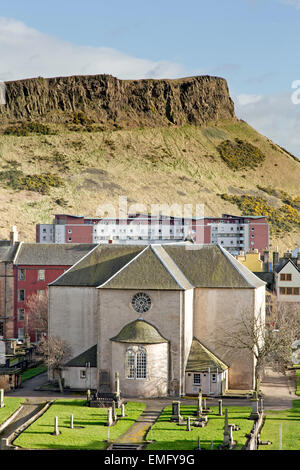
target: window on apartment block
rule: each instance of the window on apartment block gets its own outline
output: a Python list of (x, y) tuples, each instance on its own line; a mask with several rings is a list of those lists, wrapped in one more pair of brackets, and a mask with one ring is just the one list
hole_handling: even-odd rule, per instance
[(45, 279), (45, 271), (44, 269), (40, 269), (39, 271), (38, 269), (38, 280), (40, 281), (44, 281)]
[(193, 376), (193, 381), (194, 385), (200, 385), (201, 383), (201, 374), (199, 373), (194, 373)]
[(25, 280), (25, 269), (23, 268), (19, 268), (18, 273), (18, 279), (21, 280)]
[(25, 315), (25, 313), (24, 308), (20, 308), (19, 310), (18, 308), (18, 320), (20, 321), (24, 321)]
[(72, 242), (72, 238), (70, 236), (68, 239), (69, 242)]
[(23, 301), (25, 301), (25, 290), (23, 289), (19, 289), (18, 294), (18, 300), (22, 302)]

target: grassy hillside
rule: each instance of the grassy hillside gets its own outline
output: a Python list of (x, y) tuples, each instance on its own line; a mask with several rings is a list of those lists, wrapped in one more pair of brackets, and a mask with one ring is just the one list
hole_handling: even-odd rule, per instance
[(260, 199), (277, 212), (287, 203), (294, 211), (288, 229), (280, 222), (286, 218), (284, 210), (272, 229), (272, 244), (282, 249), (300, 244), (299, 196), (300, 162), (294, 157), (257, 132), (246, 123), (238, 120), (222, 121), (215, 125), (204, 127), (188, 126), (106, 131), (91, 128), (83, 119), (73, 125), (67, 126), (52, 124), (41, 129), (35, 126), (22, 132), (9, 128), (3, 128), (0, 137), (0, 207), (1, 213), (0, 236), (7, 239), (11, 225), (17, 225), (22, 240), (35, 240), (35, 223), (51, 223), (53, 213), (64, 212), (88, 216), (97, 216), (97, 207), (107, 202), (118, 206), (119, 196), (127, 196), (128, 204), (143, 203), (150, 209), (151, 204), (204, 204), (206, 216), (220, 216), (222, 212), (240, 214), (245, 208), (241, 203), (241, 198), (246, 196), (250, 201), (246, 209), (254, 214), (265, 206), (258, 206)]

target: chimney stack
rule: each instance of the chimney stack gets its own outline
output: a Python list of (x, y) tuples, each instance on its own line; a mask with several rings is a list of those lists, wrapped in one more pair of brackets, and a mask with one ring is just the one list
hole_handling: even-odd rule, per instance
[(263, 271), (265, 272), (269, 272), (269, 252), (268, 250), (264, 250), (264, 254)]
[(13, 245), (18, 242), (18, 234), (17, 227), (15, 226), (13, 226), (11, 231), (10, 234), (10, 244)]
[(273, 254), (273, 270), (274, 272), (275, 265), (279, 263), (279, 253), (278, 251), (274, 251)]

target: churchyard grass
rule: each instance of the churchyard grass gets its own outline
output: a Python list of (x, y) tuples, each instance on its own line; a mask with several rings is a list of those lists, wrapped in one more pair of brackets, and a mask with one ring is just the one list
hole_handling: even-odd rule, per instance
[(0, 424), (1, 424), (15, 412), (21, 405), (24, 401), (25, 400), (21, 398), (9, 397), (4, 396), (4, 402), (5, 406), (2, 408), (0, 408)]
[(300, 396), (300, 365), (296, 365), (298, 366), (295, 366), (296, 372), (296, 395)]
[(22, 382), (23, 382), (36, 376), (48, 370), (46, 366), (38, 366), (26, 370), (21, 374), (21, 378)]
[(259, 446), (259, 450), (280, 450), (280, 446), (282, 450), (300, 450), (300, 400), (293, 400), (293, 406), (291, 409), (274, 411), (269, 410), (265, 410), (266, 417), (264, 425), (261, 432), (261, 441), (271, 441), (272, 445)]
[[(217, 450), (218, 446), (223, 442), (225, 419), (224, 421), (225, 408), (223, 405), (223, 416), (218, 416), (219, 408), (216, 406), (212, 406), (208, 415), (208, 423), (206, 427), (202, 428), (191, 426), (191, 431), (186, 431), (186, 424), (180, 425), (169, 421), (172, 415), (172, 406), (167, 406), (147, 435), (147, 440), (153, 440), (154, 442), (147, 445), (147, 450), (194, 450), (198, 445), (198, 436), (200, 436), (200, 441), (201, 449), (205, 449), (209, 450), (213, 440), (213, 450)], [(242, 407), (226, 406), (228, 409), (229, 425), (233, 423), (239, 426), (241, 430), (233, 432), (233, 439), (237, 442), (235, 449), (241, 449), (246, 441), (245, 434), (250, 432), (254, 421), (248, 419), (251, 412), (251, 407)], [(186, 417), (195, 417), (193, 413), (197, 410), (196, 406), (181, 405), (181, 416)]]
[[(93, 449), (97, 450), (106, 448), (108, 435), (108, 426), (106, 426), (107, 416), (107, 408), (91, 408), (86, 406), (86, 400), (70, 399), (61, 399), (54, 402), (42, 416), (28, 428), (14, 441), (14, 445), (18, 446), (25, 449), (59, 449), (82, 450)], [(119, 419), (117, 423), (109, 428), (110, 441), (113, 441), (127, 430), (137, 419), (145, 408), (145, 403), (128, 402), (125, 406), (125, 417)], [(52, 435), (54, 428), (54, 420), (57, 415), (58, 419), (58, 426), (61, 433), (58, 436)], [(74, 429), (70, 429), (70, 415), (73, 414), (74, 420)], [(121, 409), (117, 409), (117, 414), (121, 415)]]

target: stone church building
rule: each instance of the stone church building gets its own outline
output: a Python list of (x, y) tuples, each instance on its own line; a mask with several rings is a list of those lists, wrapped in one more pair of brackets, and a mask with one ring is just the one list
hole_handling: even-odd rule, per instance
[(264, 315), (265, 284), (219, 245), (168, 244), (155, 245), (99, 245), (90, 252), (49, 286), (49, 334), (66, 340), (71, 346), (72, 356), (65, 365), (63, 372), (65, 386), (78, 389), (96, 389), (100, 391), (113, 391), (115, 372), (119, 373), (122, 396), (135, 397), (178, 396), (187, 394), (196, 395), (201, 387), (204, 394), (219, 395), (227, 389), (252, 389), (254, 385), (254, 357), (248, 354), (232, 356), (232, 352), (218, 342), (224, 326), (228, 327), (243, 311), (250, 315)]

